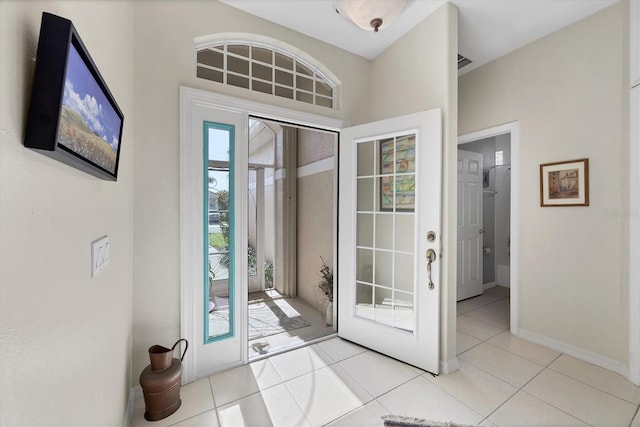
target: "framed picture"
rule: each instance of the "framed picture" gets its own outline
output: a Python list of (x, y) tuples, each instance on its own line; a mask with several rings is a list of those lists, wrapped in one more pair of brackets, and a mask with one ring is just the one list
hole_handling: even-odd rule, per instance
[(24, 145), (71, 166), (103, 179), (117, 181), (124, 117), (116, 102), (71, 21), (43, 11), (37, 53), (37, 58), (30, 107), (25, 134)]
[(588, 158), (568, 161), (549, 163), (540, 165), (540, 202), (542, 207), (565, 206), (589, 206), (589, 175)]
[[(415, 135), (409, 135), (407, 136), (394, 139), (389, 139), (380, 141), (380, 170), (381, 174), (391, 174), (388, 176), (384, 176), (380, 177), (380, 211), (415, 211)], [(394, 182), (395, 184), (395, 207), (394, 204)]]

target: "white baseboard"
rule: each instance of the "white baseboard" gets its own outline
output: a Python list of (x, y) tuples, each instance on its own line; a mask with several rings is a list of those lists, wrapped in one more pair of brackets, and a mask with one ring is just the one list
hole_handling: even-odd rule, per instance
[(494, 287), (498, 285), (495, 281), (491, 282), (485, 283), (483, 285), (483, 289), (486, 290), (490, 288)]
[(629, 368), (622, 363), (614, 359), (594, 353), (578, 347), (548, 337), (520, 328), (518, 328), (516, 335), (523, 339), (545, 346), (549, 348), (566, 354), (571, 356), (617, 373), (629, 379)]
[(440, 360), (440, 373), (446, 375), (450, 374), (460, 369), (459, 363), (457, 357), (455, 357), (447, 361)]
[(125, 417), (123, 424), (124, 427), (131, 427), (133, 418), (135, 405), (136, 401), (143, 397), (143, 392), (141, 386), (135, 386), (130, 390), (128, 402), (126, 410)]

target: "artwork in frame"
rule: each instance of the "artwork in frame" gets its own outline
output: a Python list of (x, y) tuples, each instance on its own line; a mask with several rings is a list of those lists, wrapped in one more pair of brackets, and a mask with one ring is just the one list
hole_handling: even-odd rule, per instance
[(115, 100), (71, 21), (43, 11), (31, 99), (24, 139), (25, 147), (37, 150), (43, 154), (103, 179), (117, 181), (124, 117)]
[(579, 159), (568, 161), (549, 163), (540, 165), (540, 202), (542, 207), (573, 206), (589, 206), (589, 159)]
[(380, 177), (380, 211), (403, 211), (410, 212), (415, 210), (415, 135), (412, 134), (399, 137), (387, 139), (380, 141), (380, 173), (387, 176)]

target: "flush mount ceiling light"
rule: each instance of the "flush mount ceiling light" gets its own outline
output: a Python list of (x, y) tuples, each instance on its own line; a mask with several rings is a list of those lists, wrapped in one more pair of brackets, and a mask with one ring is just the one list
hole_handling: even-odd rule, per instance
[(382, 28), (389, 26), (400, 14), (406, 6), (407, 0), (334, 0), (334, 5), (338, 13), (346, 19), (351, 21), (362, 29), (377, 32)]

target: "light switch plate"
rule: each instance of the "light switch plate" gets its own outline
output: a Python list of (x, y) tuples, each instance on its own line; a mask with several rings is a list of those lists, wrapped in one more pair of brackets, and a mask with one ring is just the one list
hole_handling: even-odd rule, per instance
[(109, 264), (110, 252), (110, 241), (108, 236), (104, 236), (92, 242), (91, 247), (91, 278), (95, 277), (99, 273)]

